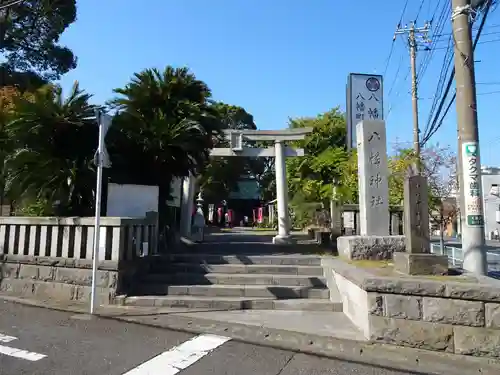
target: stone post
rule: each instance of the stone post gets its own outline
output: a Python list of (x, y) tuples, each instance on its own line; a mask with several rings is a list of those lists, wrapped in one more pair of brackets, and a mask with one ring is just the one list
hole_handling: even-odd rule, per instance
[(278, 244), (287, 244), (291, 242), (290, 231), (288, 207), (288, 190), (286, 174), (285, 151), (283, 141), (277, 140), (275, 143), (275, 164), (276, 182), (277, 204), (278, 234), (273, 239), (273, 243)]
[(391, 214), (391, 235), (399, 235), (400, 219), (399, 213), (398, 212), (394, 212), (392, 213)]
[(429, 217), (427, 182), (426, 178), (420, 175), (414, 175), (405, 179), (404, 184), (404, 206), (406, 245), (406, 251), (410, 253), (430, 253)]
[(194, 205), (195, 181), (195, 177), (191, 173), (188, 177), (184, 178), (182, 186), (182, 196), (181, 217), (180, 230), (181, 236), (189, 237), (191, 233), (192, 219)]
[(341, 233), (342, 222), (341, 213), (341, 209), (338, 200), (337, 193), (337, 189), (334, 182), (332, 194), (332, 198), (330, 202), (330, 218), (332, 237), (337, 238)]
[(430, 253), (429, 211), (428, 202), (428, 189), (427, 180), (424, 176), (418, 175), (409, 175), (404, 182), (404, 222), (405, 244), (406, 253), (394, 253), (394, 260), (395, 270), (403, 273), (412, 275), (417, 274), (425, 275), (432, 274), (443, 274), (447, 273), (448, 267), (448, 260), (447, 256), (435, 255)]
[(203, 242), (204, 238), (204, 229), (206, 224), (204, 216), (203, 208), (203, 204), (204, 200), (202, 196), (202, 192), (200, 191), (196, 200), (197, 205), (197, 209), (194, 217), (192, 229), (192, 234), (191, 236), (194, 242)]
[(388, 173), (385, 123), (382, 121), (363, 121), (357, 124), (356, 132), (358, 151), (358, 171), (359, 193), (360, 227), (360, 235), (365, 236), (376, 235), (381, 236), (385, 236), (389, 235), (389, 216), (388, 193)]
[(374, 260), (392, 259), (394, 253), (405, 251), (404, 236), (389, 235), (389, 225), (390, 221), (388, 199), (388, 172), (386, 146), (386, 138), (385, 123), (381, 121), (363, 121), (357, 124), (357, 133), (359, 197), (359, 228), (359, 235), (351, 236), (342, 236), (337, 239), (337, 248), (340, 255), (349, 259), (370, 259)]

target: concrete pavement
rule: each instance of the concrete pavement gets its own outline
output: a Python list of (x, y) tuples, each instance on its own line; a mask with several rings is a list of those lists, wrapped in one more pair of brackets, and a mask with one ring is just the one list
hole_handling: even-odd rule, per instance
[[(424, 374), (413, 372), (401, 372), (378, 366), (368, 366), (276, 349), (237, 342), (229, 339), (210, 352), (190, 353), (190, 358), (184, 358), (182, 362), (177, 357), (175, 366), (171, 366), (167, 363), (172, 357), (172, 348), (179, 345), (186, 347), (186, 342), (193, 339), (195, 335), (129, 323), (97, 318), (88, 319), (81, 315), (32, 307), (0, 301), (0, 375), (34, 375), (51, 374), (92, 375), (120, 375), (124, 374), (145, 375), (168, 375), (178, 373), (182, 375), (199, 375), (204, 374), (233, 375), (325, 375), (329, 374), (386, 375), (395, 375)], [(15, 348), (25, 350), (17, 356), (11, 356), (17, 352), (5, 348)], [(150, 361), (155, 356), (157, 361), (162, 360), (161, 366)], [(32, 357), (34, 353), (40, 354), (42, 358)]]

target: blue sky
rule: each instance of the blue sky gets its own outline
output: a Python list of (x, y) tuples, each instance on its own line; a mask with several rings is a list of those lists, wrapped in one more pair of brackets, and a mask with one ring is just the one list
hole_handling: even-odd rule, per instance
[[(384, 74), (395, 29), (401, 17), (405, 0), (372, 1), (297, 0), (78, 0), (78, 19), (63, 35), (62, 42), (72, 48), (78, 57), (78, 67), (63, 77), (61, 83), (66, 89), (77, 79), (83, 88), (94, 95), (95, 102), (102, 103), (113, 96), (112, 89), (126, 84), (134, 72), (153, 67), (163, 68), (167, 65), (187, 66), (212, 89), (215, 99), (241, 106), (254, 115), (258, 127), (264, 129), (286, 128), (288, 117), (313, 116), (337, 106), (345, 109), (345, 86), (347, 75), (352, 72)], [(500, 128), (494, 111), (500, 102), (500, 70), (495, 66), (500, 46), (500, 11), (493, 10), (480, 41), (492, 41), (478, 45), (475, 56), (478, 87), (478, 108), (483, 164), (500, 165)], [(410, 80), (405, 78), (409, 67), (409, 56), (403, 37), (395, 41), (385, 78), (385, 108), (391, 108), (387, 123), (389, 142), (403, 142), (412, 140)], [(421, 128), (425, 127), (443, 62), (450, 24), (447, 14), (446, 25), (436, 39), (435, 50), (419, 85)], [(419, 25), (434, 14), (438, 0), (423, 0), (410, 0), (402, 22), (417, 19)], [(455, 105), (440, 130), (431, 141), (456, 147)], [(419, 55), (419, 65), (429, 52), (421, 51)]]

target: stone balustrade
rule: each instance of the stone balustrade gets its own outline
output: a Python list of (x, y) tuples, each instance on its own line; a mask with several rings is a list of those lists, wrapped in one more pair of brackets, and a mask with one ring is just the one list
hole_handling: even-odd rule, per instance
[[(92, 259), (94, 232), (94, 217), (70, 217), (66, 218), (48, 217), (0, 217), (0, 254), (37, 256), (70, 259)], [(128, 260), (144, 253), (155, 253), (157, 244), (157, 228), (155, 215), (143, 218), (102, 217), (100, 224), (100, 242), (98, 260)]]
[[(91, 293), (94, 233), (94, 217), (77, 218), (33, 217), (0, 217), (0, 292), (20, 296), (36, 298), (89, 302)], [(100, 242), (98, 259), (97, 286), (97, 299), (100, 304), (113, 303), (117, 295), (125, 293), (132, 287), (139, 274), (146, 272), (150, 264), (154, 261), (158, 243), (157, 213), (149, 213), (145, 218), (102, 217), (100, 225)]]

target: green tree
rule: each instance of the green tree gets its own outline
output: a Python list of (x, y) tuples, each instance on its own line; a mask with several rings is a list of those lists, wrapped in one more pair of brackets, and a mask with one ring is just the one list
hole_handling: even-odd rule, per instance
[(21, 93), (18, 88), (11, 86), (5, 86), (0, 88), (0, 206), (4, 205), (5, 183), (5, 170), (4, 166), (7, 157), (12, 150), (6, 131), (6, 125), (12, 118), (15, 113), (15, 102), (21, 97), (22, 97), (28, 100), (33, 100), (33, 96), (30, 92)]
[(291, 205), (294, 209), (298, 220), (304, 222), (310, 221), (316, 210), (322, 206), (327, 207), (328, 200), (332, 198), (334, 184), (338, 186), (337, 191), (337, 197), (344, 201), (354, 198), (349, 189), (350, 185), (344, 183), (346, 179), (352, 178), (345, 171), (347, 166), (353, 165), (349, 155), (345, 148), (346, 127), (344, 116), (337, 107), (314, 118), (306, 118), (290, 119), (290, 128), (301, 128), (308, 127), (313, 129), (312, 133), (307, 136), (304, 140), (295, 142), (294, 146), (304, 148), (305, 157), (287, 158), (287, 170)]
[[(94, 198), (92, 186), (95, 186), (95, 171), (93, 165), (93, 156), (96, 148), (97, 130), (94, 114), (96, 107), (88, 103), (91, 96), (81, 90), (76, 82), (67, 97), (63, 97), (62, 88), (55, 86), (47, 86), (36, 91), (33, 98), (20, 97), (15, 100), (15, 110), (5, 127), (5, 133), (12, 148), (5, 161), (6, 189), (10, 197), (21, 205), (36, 203), (40, 208), (40, 214), (55, 214), (74, 216), (91, 215)], [(55, 203), (59, 203), (56, 212), (52, 212)]]
[(319, 202), (330, 198), (334, 181), (341, 182), (343, 176), (342, 167), (349, 161), (349, 156), (345, 149), (345, 140), (346, 132), (344, 116), (337, 107), (314, 118), (306, 118), (290, 119), (290, 128), (312, 128), (312, 132), (302, 141), (295, 142), (294, 146), (304, 148), (305, 157), (287, 158), (287, 170), (290, 184), (289, 189), (291, 195), (304, 194), (309, 201)]
[[(442, 146), (436, 144), (428, 146), (421, 151), (421, 159), (422, 173), (427, 179), (429, 195), (429, 212), (432, 225), (440, 230), (441, 236), (441, 246), (444, 246), (444, 231), (447, 225), (453, 221), (457, 215), (457, 206), (454, 195), (457, 189), (456, 170), (456, 156), (449, 146)], [(399, 205), (403, 201), (404, 189), (404, 180), (408, 172), (408, 168), (416, 163), (417, 159), (413, 150), (396, 145), (393, 151), (393, 156), (389, 157), (390, 176), (389, 180), (390, 194), (390, 203)]]
[[(0, 67), (0, 86), (16, 84), (23, 88), (38, 87), (48, 80), (57, 79), (63, 74), (76, 67), (76, 59), (71, 50), (58, 44), (60, 36), (66, 29), (71, 24), (76, 20), (76, 0), (25, 0), (16, 3), (2, 10), (0, 17), (0, 50), (6, 61)], [(5, 6), (13, 2), (10, 0), (0, 0), (0, 6)]]
[[(228, 199), (229, 194), (238, 190), (238, 183), (243, 175), (249, 175), (249, 170), (252, 164), (248, 158), (236, 157), (212, 157), (200, 177), (200, 184), (204, 197), (207, 202), (219, 202), (224, 199)], [(214, 102), (211, 106), (220, 122), (222, 129), (228, 129), (239, 130), (250, 129), (255, 130), (256, 126), (254, 122), (253, 116), (240, 107), (219, 102)], [(222, 137), (215, 140), (214, 147), (229, 147), (228, 141)]]
[(173, 177), (182, 177), (192, 173), (196, 175), (204, 169), (209, 159), (209, 151), (220, 136), (221, 125), (217, 113), (210, 104), (211, 92), (207, 85), (186, 68), (175, 68), (168, 66), (162, 71), (155, 69), (147, 69), (134, 75), (130, 82), (123, 87), (115, 90), (117, 97), (109, 102), (110, 106), (118, 111), (107, 137), (108, 148), (113, 166), (110, 172), (110, 177), (113, 182), (159, 185), (160, 190), (160, 202), (166, 202), (170, 193), (170, 184)]

